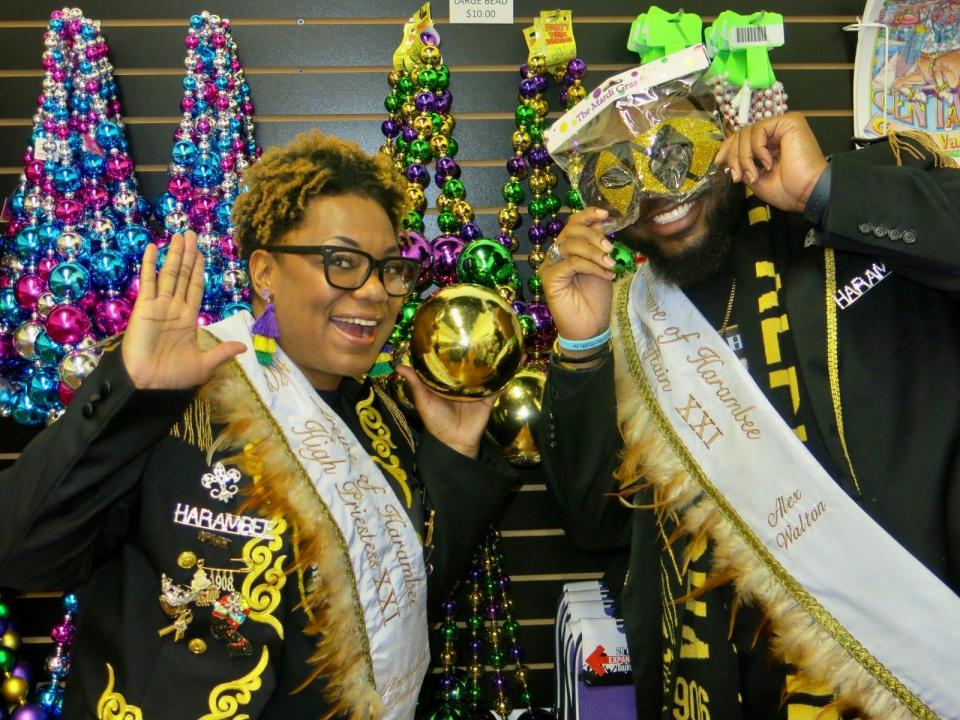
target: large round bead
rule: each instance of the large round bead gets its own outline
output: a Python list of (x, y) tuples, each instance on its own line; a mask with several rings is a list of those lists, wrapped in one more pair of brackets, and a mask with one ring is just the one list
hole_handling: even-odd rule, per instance
[(18, 278), (14, 284), (14, 290), (15, 296), (21, 308), (30, 311), (34, 310), (38, 299), (47, 289), (47, 284), (38, 274), (26, 274)]
[(457, 265), (457, 273), (461, 282), (477, 284), (492, 288), (506, 286), (515, 289), (519, 288), (519, 275), (510, 253), (504, 246), (495, 240), (481, 238), (468, 244), (459, 255)]
[(60, 376), (64, 383), (72, 390), (78, 389), (81, 383), (96, 367), (99, 361), (99, 356), (94, 350), (83, 350), (69, 353), (61, 360), (59, 368)]
[(432, 241), (432, 278), (439, 285), (447, 285), (457, 281), (457, 260), (465, 245), (462, 239), (454, 235), (440, 235)]
[(51, 272), (48, 278), (49, 289), (58, 301), (62, 302), (80, 298), (86, 291), (89, 285), (90, 279), (89, 273), (85, 267), (76, 261), (66, 261), (58, 264)]
[(14, 331), (13, 338), (14, 346), (18, 354), (23, 358), (27, 360), (32, 360), (36, 358), (35, 343), (37, 338), (44, 329), (39, 323), (33, 322), (27, 322), (22, 324)]
[(89, 261), (90, 272), (94, 285), (101, 288), (119, 288), (127, 278), (129, 273), (129, 268), (121, 253), (110, 250), (106, 250), (94, 254)]
[(61, 344), (75, 344), (90, 330), (90, 321), (86, 314), (79, 308), (73, 305), (61, 305), (51, 311), (48, 317), (46, 327), (47, 332), (53, 340)]
[(410, 349), (412, 365), (420, 378), (437, 393), (453, 399), (475, 399), (492, 395), (507, 383), (519, 367), (523, 346), (522, 332), (516, 315), (508, 303), (494, 291), (477, 285), (464, 284), (441, 288), (422, 304), (414, 318)]
[(122, 298), (110, 298), (102, 301), (97, 305), (95, 313), (95, 321), (99, 330), (106, 335), (114, 335), (120, 333), (126, 328), (132, 309), (130, 301)]

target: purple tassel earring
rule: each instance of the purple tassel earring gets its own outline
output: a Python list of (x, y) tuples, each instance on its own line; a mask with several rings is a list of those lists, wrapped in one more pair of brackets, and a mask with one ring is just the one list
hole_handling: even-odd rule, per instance
[(252, 327), (255, 354), (259, 363), (264, 366), (271, 366), (277, 349), (277, 341), (279, 337), (279, 330), (276, 319), (274, 303), (270, 301), (269, 294), (265, 292), (264, 297), (267, 304), (261, 316), (257, 319)]

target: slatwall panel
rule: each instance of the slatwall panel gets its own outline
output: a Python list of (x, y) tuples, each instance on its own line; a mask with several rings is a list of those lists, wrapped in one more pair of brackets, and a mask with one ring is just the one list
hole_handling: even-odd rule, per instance
[[(150, 199), (162, 192), (172, 134), (177, 124), (187, 17), (204, 9), (229, 17), (256, 108), (258, 139), (266, 147), (286, 142), (298, 132), (312, 128), (353, 139), (372, 152), (383, 142), (378, 128), (385, 115), (386, 73), (406, 15), (419, 7), (416, 0), (404, 3), (369, 0), (215, 0), (205, 5), (189, 0), (90, 0), (81, 6), (88, 17), (100, 19), (114, 64), (134, 159), (143, 190)], [(541, 9), (572, 8), (579, 54), (588, 64), (587, 88), (637, 60), (624, 46), (631, 20), (648, 5), (626, 0), (573, 0), (561, 4), (516, 0), (514, 25), (448, 25), (448, 3), (433, 1), (444, 60), (450, 68), (462, 177), (482, 228), (489, 237), (496, 232), (495, 215), (501, 205), (500, 188), (507, 177), (502, 165), (509, 155), (519, 66), (527, 54), (520, 32)], [(860, 0), (780, 0), (766, 6), (745, 0), (682, 3), (687, 11), (700, 13), (708, 25), (720, 10), (751, 12), (762, 8), (785, 15), (787, 45), (771, 53), (775, 70), (788, 90), (791, 108), (805, 111), (826, 152), (848, 149), (852, 118), (851, 86), (856, 37), (841, 30), (863, 9)], [(552, 696), (552, 619), (563, 582), (599, 577), (608, 558), (579, 552), (564, 537), (558, 512), (538, 469), (527, 470), (502, 519), (503, 548), (536, 697), (545, 702)], [(0, 194), (8, 195), (16, 186), (42, 76), (39, 61), (49, 7), (40, 0), (2, 0), (0, 14)], [(23, 596), (14, 601), (13, 613), (27, 642), (24, 653), (38, 666), (51, 647), (46, 634), (59, 616), (59, 595), (47, 593)], [(0, 419), (0, 468), (9, 464), (34, 432)], [(665, 10), (680, 10), (680, 2), (659, 2)], [(558, 111), (555, 87), (547, 95)], [(434, 220), (428, 216), (428, 230), (436, 231)]]

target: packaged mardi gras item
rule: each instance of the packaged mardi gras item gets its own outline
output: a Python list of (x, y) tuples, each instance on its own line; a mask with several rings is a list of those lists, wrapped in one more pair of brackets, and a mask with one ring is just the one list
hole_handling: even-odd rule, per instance
[(637, 222), (650, 202), (667, 200), (680, 203), (700, 193), (720, 176), (713, 161), (724, 136), (712, 88), (702, 77), (710, 63), (703, 46), (698, 45), (611, 77), (555, 122), (544, 134), (544, 142), (553, 159), (567, 172), (570, 182), (579, 192), (585, 204), (601, 207), (610, 211), (603, 231), (612, 232)]

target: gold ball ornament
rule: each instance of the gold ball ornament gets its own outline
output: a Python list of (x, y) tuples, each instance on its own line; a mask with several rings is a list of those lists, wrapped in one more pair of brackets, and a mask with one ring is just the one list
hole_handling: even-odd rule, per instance
[(528, 466), (540, 463), (540, 453), (537, 442), (542, 402), (547, 378), (547, 363), (538, 362), (529, 364), (517, 372), (506, 385), (494, 403), (486, 433), (511, 464), (519, 466)]
[(523, 338), (520, 323), (511, 306), (494, 291), (478, 285), (462, 284), (443, 287), (423, 302), (414, 315), (410, 348), (411, 362), (420, 379), (435, 392), (450, 399), (469, 400), (491, 396), (501, 389), (519, 368), (523, 350)]
[(536, 114), (538, 118), (542, 118), (547, 115), (549, 108), (548, 101), (542, 97), (530, 99), (529, 104)]

